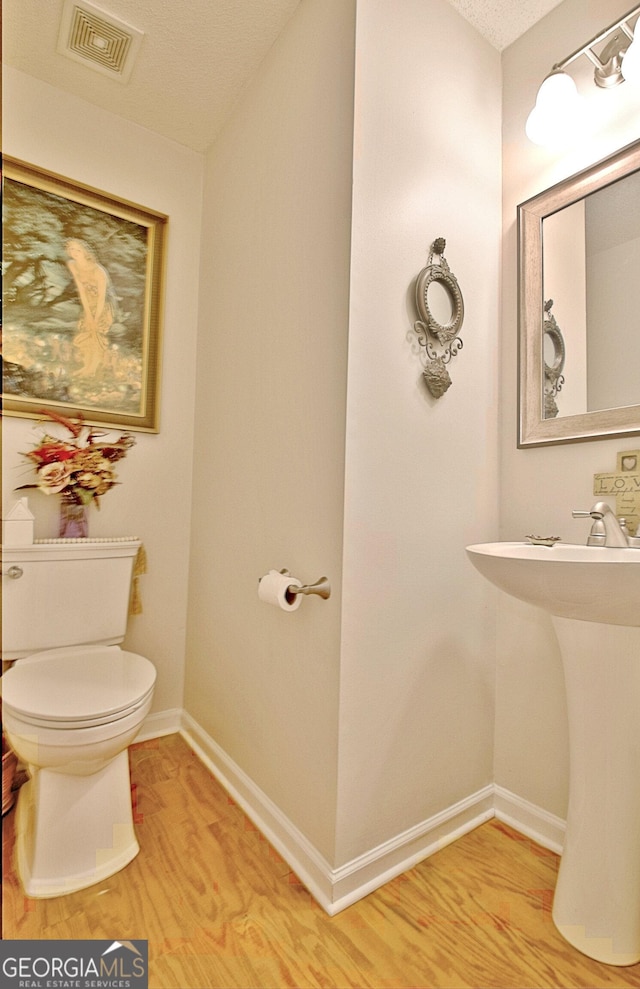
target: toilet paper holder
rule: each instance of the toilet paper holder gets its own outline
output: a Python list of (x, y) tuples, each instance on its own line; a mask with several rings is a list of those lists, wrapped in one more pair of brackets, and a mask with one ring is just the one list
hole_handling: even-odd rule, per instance
[[(317, 595), (326, 600), (330, 597), (331, 591), (331, 586), (327, 577), (321, 577), (315, 583), (301, 586), (294, 585), (290, 585), (287, 590), (288, 595), (296, 596), (297, 594), (310, 595)], [(279, 571), (283, 576), (292, 576), (286, 568)]]

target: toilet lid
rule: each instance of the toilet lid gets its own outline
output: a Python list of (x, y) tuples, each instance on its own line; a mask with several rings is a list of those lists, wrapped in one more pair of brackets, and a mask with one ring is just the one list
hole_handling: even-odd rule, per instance
[(144, 657), (121, 650), (117, 645), (59, 649), (35, 654), (17, 663), (2, 676), (3, 704), (25, 718), (54, 727), (102, 723), (122, 717), (133, 708), (139, 707), (152, 692), (156, 677), (156, 670), (152, 663)]

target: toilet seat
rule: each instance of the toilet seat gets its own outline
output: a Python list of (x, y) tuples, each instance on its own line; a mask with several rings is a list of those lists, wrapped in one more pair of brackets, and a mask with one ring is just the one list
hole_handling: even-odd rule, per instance
[(152, 663), (144, 657), (124, 651), (117, 646), (83, 646), (49, 650), (29, 656), (15, 664), (3, 677), (3, 705), (7, 713), (13, 712), (21, 722), (53, 730), (78, 729), (112, 723), (128, 717), (148, 703), (155, 685), (156, 671)]

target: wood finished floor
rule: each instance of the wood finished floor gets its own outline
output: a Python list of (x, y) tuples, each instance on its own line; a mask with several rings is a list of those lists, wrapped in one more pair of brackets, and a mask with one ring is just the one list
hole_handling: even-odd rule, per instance
[(332, 918), (328, 917), (275, 852), (194, 755), (180, 736), (174, 735), (136, 745), (131, 751), (141, 853), (123, 872), (88, 890), (49, 900), (25, 899), (12, 867), (14, 810), (3, 818), (4, 889), (3, 938), (86, 938), (149, 939), (149, 989), (279, 989), (308, 987), (398, 989), (551, 987), (555, 989), (640, 986), (640, 965), (619, 969), (594, 962), (572, 949), (556, 931), (549, 912), (559, 859), (494, 819)]

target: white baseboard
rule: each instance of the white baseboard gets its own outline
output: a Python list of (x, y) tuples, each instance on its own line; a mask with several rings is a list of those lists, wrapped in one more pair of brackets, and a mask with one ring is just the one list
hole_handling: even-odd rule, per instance
[(332, 900), (330, 913), (335, 914), (339, 912), (493, 817), (493, 786), (488, 785), (475, 793), (337, 869), (331, 870)]
[(332, 895), (330, 877), (331, 867), (318, 851), (277, 806), (200, 726), (188, 713), (183, 711), (181, 733), (196, 754), (288, 864), (314, 897), (327, 912), (331, 913)]
[(145, 720), (139, 734), (136, 738), (136, 742), (144, 741), (149, 739), (179, 732), (181, 727), (182, 715), (182, 709), (176, 708), (148, 715)]
[(185, 711), (181, 733), (199, 757), (284, 859), (327, 913), (334, 915), (459, 837), (493, 817), (493, 787), (489, 785), (466, 799), (335, 870), (309, 841), (269, 798)]
[(490, 784), (461, 801), (338, 868), (333, 868), (306, 837), (187, 712), (176, 709), (147, 717), (140, 740), (179, 731), (200, 759), (283, 858), (326, 912), (333, 916), (387, 882), (495, 816), (544, 847), (561, 854), (565, 827), (564, 821), (502, 787)]
[(494, 783), (494, 808), (496, 818), (508, 824), (540, 845), (558, 854), (562, 854), (566, 824), (564, 820), (531, 803), (525, 799)]

